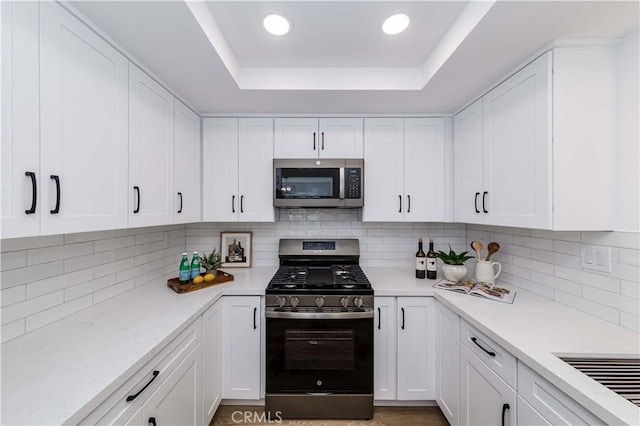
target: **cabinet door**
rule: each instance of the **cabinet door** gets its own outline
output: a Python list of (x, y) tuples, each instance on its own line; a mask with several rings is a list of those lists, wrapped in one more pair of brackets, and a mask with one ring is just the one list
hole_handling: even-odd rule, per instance
[(256, 400), (260, 398), (260, 296), (230, 296), (224, 298), (224, 307), (223, 311), (225, 327), (223, 333), (223, 363), (225, 367), (223, 373), (223, 399), (252, 399)]
[(403, 221), (406, 204), (404, 197), (404, 125), (402, 118), (366, 118), (365, 123), (365, 141), (364, 156), (365, 162), (364, 173), (365, 177), (363, 221)]
[(155, 424), (162, 425), (188, 426), (202, 424), (202, 403), (201, 382), (202, 378), (201, 363), (201, 345), (199, 344), (184, 359), (180, 364), (143, 405), (143, 417), (145, 424), (154, 423), (151, 419), (155, 419)]
[(483, 132), (482, 99), (479, 99), (454, 117), (454, 133), (453, 152), (454, 174), (454, 221), (465, 223), (483, 223), (484, 217), (482, 210), (483, 180)]
[(460, 345), (460, 425), (516, 425), (516, 393), (485, 364), (464, 345)]
[(522, 426), (540, 426), (553, 425), (549, 422), (544, 417), (527, 403), (523, 398), (518, 395), (517, 398), (517, 425)]
[(41, 2), (40, 7), (40, 41), (41, 139), (42, 207), (41, 221), (43, 234), (52, 234), (122, 228), (127, 226), (128, 136), (128, 63), (125, 57), (56, 2)]
[(435, 329), (436, 364), (435, 368), (436, 376), (436, 401), (441, 410), (451, 425), (459, 425), (459, 347), (460, 343), (459, 338), (459, 317), (436, 300), (436, 314)]
[(440, 118), (406, 118), (404, 122), (404, 190), (406, 202), (405, 221), (419, 222), (428, 221), (443, 221), (445, 208), (444, 193), (444, 120)]
[(175, 205), (175, 223), (199, 222), (201, 218), (201, 177), (200, 173), (201, 157), (200, 117), (176, 98), (175, 103)]
[(136, 409), (133, 407), (129, 409), (124, 412), (114, 421), (108, 424), (111, 426), (120, 426), (118, 425), (127, 426), (144, 426), (144, 418), (143, 407), (141, 406)]
[(359, 159), (363, 158), (363, 118), (324, 118), (319, 120), (319, 130), (320, 134), (319, 147), (319, 154), (320, 158), (355, 158)]
[(395, 297), (375, 297), (375, 304), (374, 333), (374, 400), (396, 400), (396, 308)]
[(435, 400), (435, 306), (434, 298), (429, 297), (397, 297), (397, 365), (397, 400)]
[(508, 79), (483, 97), (484, 165), (484, 182), (482, 206), (485, 212), (484, 224), (536, 228), (551, 228), (551, 120), (551, 53), (547, 53)]
[(273, 203), (273, 118), (240, 118), (239, 123), (239, 141), (238, 145), (239, 165), (238, 169), (239, 215), (239, 221), (252, 222), (273, 222), (275, 218)]
[(203, 156), (202, 189), (203, 221), (229, 222), (238, 220), (239, 204), (239, 198), (237, 194), (238, 186), (238, 118), (205, 118), (203, 122)]
[(318, 119), (314, 118), (275, 118), (275, 136), (273, 156), (278, 159), (297, 158), (315, 158), (319, 156), (320, 140), (318, 130)]
[(222, 303), (221, 299), (208, 309), (203, 315), (202, 329), (203, 379), (202, 385), (203, 405), (203, 424), (208, 425), (211, 421), (221, 401), (222, 391), (222, 330), (221, 326), (222, 322)]
[(40, 171), (39, 71), (38, 18), (38, 2), (0, 2), (2, 18), (2, 60), (1, 64), (2, 92), (1, 178), (2, 182), (1, 201), (1, 238), (9, 238), (31, 236), (40, 234), (41, 195), (42, 181)]
[(173, 223), (174, 217), (174, 98), (170, 93), (145, 73), (134, 65), (130, 63), (130, 119), (129, 123), (130, 137), (129, 143), (130, 175), (130, 188), (129, 227), (159, 225)]

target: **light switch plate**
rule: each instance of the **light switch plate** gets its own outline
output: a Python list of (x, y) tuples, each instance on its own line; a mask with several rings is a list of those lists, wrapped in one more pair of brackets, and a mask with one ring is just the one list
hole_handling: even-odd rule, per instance
[(584, 269), (592, 270), (595, 271), (611, 273), (612, 269), (611, 262), (611, 247), (595, 246), (587, 246), (583, 245), (581, 248), (581, 264)]

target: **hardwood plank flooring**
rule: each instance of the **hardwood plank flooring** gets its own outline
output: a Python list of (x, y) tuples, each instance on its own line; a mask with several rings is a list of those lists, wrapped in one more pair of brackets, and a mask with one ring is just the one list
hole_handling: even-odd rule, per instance
[(234, 426), (238, 425), (269, 426), (277, 425), (288, 426), (449, 426), (446, 420), (438, 407), (374, 407), (374, 418), (369, 420), (283, 420), (279, 422), (274, 417), (270, 420), (264, 417), (264, 408), (259, 406), (221, 406), (209, 426)]

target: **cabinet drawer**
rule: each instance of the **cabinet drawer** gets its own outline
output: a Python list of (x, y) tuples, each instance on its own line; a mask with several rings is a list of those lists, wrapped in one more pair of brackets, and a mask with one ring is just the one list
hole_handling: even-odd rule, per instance
[[(180, 363), (201, 341), (201, 320), (197, 319), (173, 340), (163, 348), (143, 367), (134, 374), (121, 386), (101, 403), (96, 409), (79, 423), (83, 424), (103, 424), (108, 425), (121, 423), (132, 415), (145, 402)], [(135, 399), (127, 402), (127, 398), (137, 395)], [(154, 371), (158, 372), (154, 378)]]
[(542, 417), (550, 424), (557, 425), (605, 425), (602, 421), (589, 412), (587, 410), (521, 362), (518, 366), (518, 391), (520, 396)]
[(460, 341), (482, 360), (507, 383), (513, 388), (517, 390), (517, 362), (515, 357), (499, 345), (465, 321), (461, 321), (460, 328)]

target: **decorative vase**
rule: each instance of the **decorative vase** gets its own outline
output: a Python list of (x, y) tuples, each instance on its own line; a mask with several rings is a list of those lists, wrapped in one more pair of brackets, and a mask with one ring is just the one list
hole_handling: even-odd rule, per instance
[(442, 269), (443, 273), (446, 280), (454, 282), (458, 282), (462, 280), (466, 276), (467, 272), (467, 267), (464, 265), (457, 265), (443, 264)]

